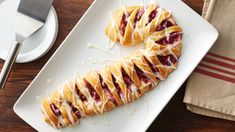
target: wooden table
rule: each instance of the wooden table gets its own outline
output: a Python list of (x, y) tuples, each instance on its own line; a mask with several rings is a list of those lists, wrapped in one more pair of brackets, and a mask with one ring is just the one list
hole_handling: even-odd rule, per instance
[[(58, 0), (54, 2), (54, 6), (57, 12), (59, 20), (59, 32), (58, 37), (54, 45), (50, 51), (46, 55), (40, 59), (34, 62), (25, 64), (18, 64), (14, 65), (14, 66), (7, 84), (5, 90), (0, 92), (0, 131), (6, 131), (4, 130), (13, 131), (36, 131), (28, 125), (13, 112), (13, 106), (16, 101), (44, 65), (61, 43), (78, 21), (90, 5), (92, 2), (92, 0)], [(181, 88), (175, 95), (147, 131), (181, 131), (209, 131), (207, 132), (216, 131), (235, 131), (235, 122), (212, 118), (194, 114), (186, 110), (185, 104), (182, 103), (184, 95), (185, 87), (185, 83)], [(200, 14), (202, 9), (203, 4), (203, 0), (184, 0), (186, 4), (187, 4)], [(0, 70), (3, 64), (3, 60), (0, 60)]]

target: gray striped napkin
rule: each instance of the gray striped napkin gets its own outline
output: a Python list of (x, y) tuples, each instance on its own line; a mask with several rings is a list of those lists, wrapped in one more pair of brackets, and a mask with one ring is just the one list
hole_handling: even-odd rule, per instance
[(212, 48), (199, 64), (188, 80), (187, 86), (185, 94), (184, 101), (187, 105), (187, 109), (195, 113), (196, 113), (213, 117), (221, 118), (235, 121), (235, 64), (235, 14), (235, 0), (205, 0), (203, 12), (203, 16), (218, 29), (220, 35), (214, 46)]

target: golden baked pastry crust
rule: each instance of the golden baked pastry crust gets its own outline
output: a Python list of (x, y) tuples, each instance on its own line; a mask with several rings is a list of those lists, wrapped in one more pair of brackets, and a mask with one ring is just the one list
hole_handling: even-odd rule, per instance
[(124, 7), (116, 11), (114, 15), (111, 19), (105, 30), (106, 35), (113, 41), (123, 45), (129, 46), (143, 41), (147, 48), (138, 50), (130, 55), (120, 60), (97, 71), (92, 71), (81, 77), (77, 77), (75, 80), (67, 82), (62, 88), (54, 92), (50, 96), (43, 100), (41, 106), (45, 121), (56, 128), (78, 124), (82, 118), (96, 114), (101, 114), (112, 109), (135, 100), (142, 96), (142, 95), (156, 86), (160, 80), (165, 80), (170, 73), (176, 68), (181, 51), (182, 41), (182, 30), (175, 22), (170, 12), (163, 9), (154, 4), (151, 4), (146, 7), (140, 6), (136, 6)]

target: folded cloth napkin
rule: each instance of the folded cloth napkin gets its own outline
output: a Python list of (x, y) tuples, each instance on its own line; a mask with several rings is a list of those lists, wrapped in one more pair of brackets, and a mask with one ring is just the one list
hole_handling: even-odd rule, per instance
[(203, 12), (204, 17), (212, 24), (218, 29), (220, 35), (218, 39), (215, 44), (203, 59), (188, 80), (187, 86), (185, 94), (184, 101), (186, 103), (187, 109), (195, 113), (196, 113), (213, 117), (221, 118), (235, 121), (235, 58), (235, 0), (205, 0)]

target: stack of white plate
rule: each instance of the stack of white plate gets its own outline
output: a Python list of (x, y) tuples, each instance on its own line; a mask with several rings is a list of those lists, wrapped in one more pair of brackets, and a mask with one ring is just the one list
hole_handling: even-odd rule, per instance
[[(23, 63), (32, 61), (37, 59), (42, 56), (50, 49), (54, 42), (56, 38), (58, 29), (58, 21), (56, 13), (54, 9), (55, 8), (51, 8), (47, 21), (44, 27), (23, 42), (23, 46), (17, 58), (16, 62), (19, 63)], [(0, 0), (0, 52), (0, 58), (5, 60), (7, 56), (9, 50), (15, 38), (15, 21), (16, 11), (20, 0)]]

